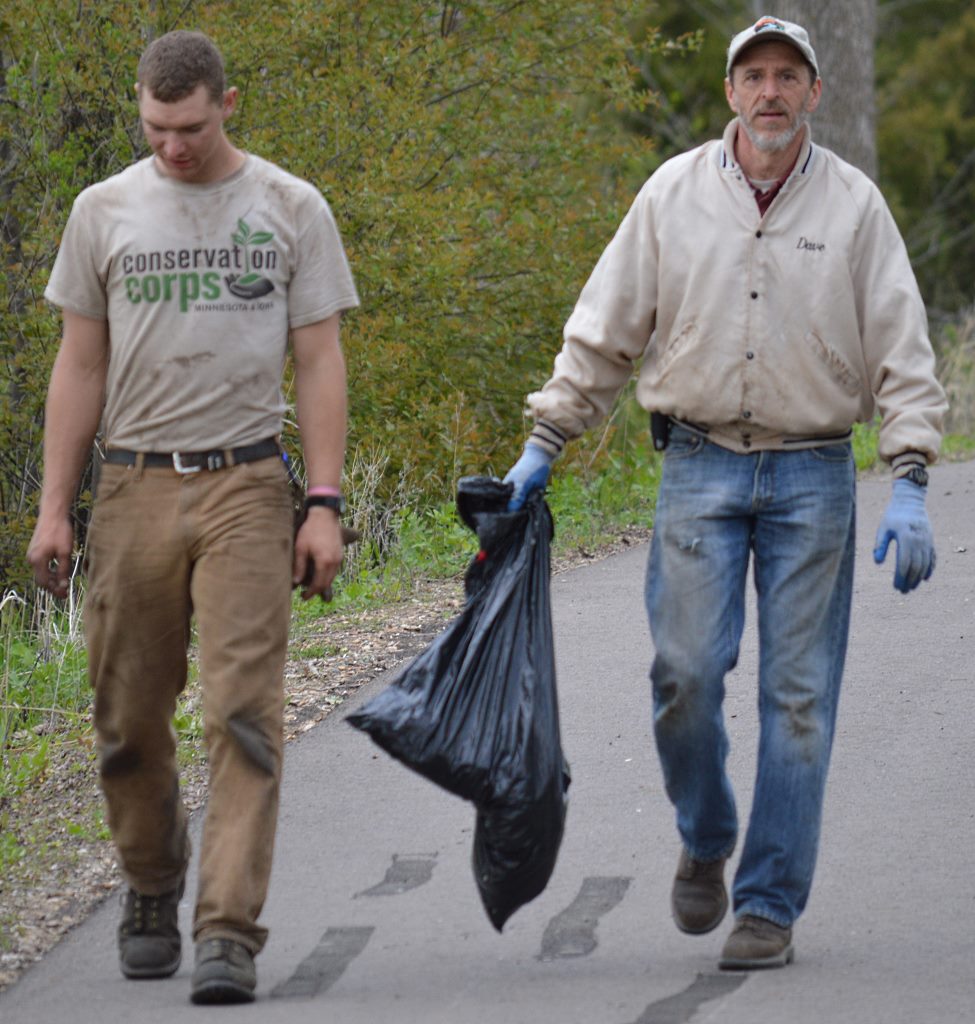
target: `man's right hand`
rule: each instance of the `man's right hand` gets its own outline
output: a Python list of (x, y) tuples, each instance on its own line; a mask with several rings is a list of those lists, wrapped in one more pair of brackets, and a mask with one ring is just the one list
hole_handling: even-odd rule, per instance
[(33, 570), (34, 578), (38, 586), (50, 592), (57, 598), (67, 597), (71, 573), (74, 533), (70, 519), (66, 515), (46, 517), (42, 513), (37, 522), (27, 553), (27, 559)]
[(532, 492), (545, 489), (555, 456), (539, 445), (527, 442), (521, 456), (504, 478), (504, 482), (513, 484), (514, 488), (507, 510), (511, 512), (521, 509)]

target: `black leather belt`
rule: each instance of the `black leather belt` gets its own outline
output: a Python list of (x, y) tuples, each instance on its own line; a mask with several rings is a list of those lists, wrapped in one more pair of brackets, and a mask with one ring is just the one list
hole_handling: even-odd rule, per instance
[(107, 449), (104, 458), (105, 463), (133, 466), (139, 463), (148, 468), (169, 467), (182, 474), (219, 470), (237, 464), (255, 461), (281, 455), (281, 448), (274, 437), (253, 444), (235, 448), (190, 452), (143, 452), (114, 448)]

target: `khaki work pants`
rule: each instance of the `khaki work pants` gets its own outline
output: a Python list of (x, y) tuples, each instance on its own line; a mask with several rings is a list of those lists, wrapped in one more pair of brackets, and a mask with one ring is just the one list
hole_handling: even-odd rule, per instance
[(193, 937), (227, 937), (259, 952), (268, 934), (257, 922), (267, 892), (277, 814), (282, 756), (283, 676), (290, 620), (293, 515), (286, 469), (281, 459), (269, 458), (215, 471), (180, 475), (173, 469), (103, 465), (88, 539), (89, 583), (84, 612), (101, 780), (123, 876), (135, 891), (156, 896), (181, 886), (189, 854), (186, 815), (180, 798), (173, 719), (177, 698), (185, 686), (192, 616), (197, 624), (200, 679), (209, 767), (209, 788)]

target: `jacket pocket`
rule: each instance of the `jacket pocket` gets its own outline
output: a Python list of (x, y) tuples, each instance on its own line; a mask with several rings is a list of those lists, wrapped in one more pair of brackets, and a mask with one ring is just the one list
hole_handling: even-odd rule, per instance
[(658, 350), (655, 368), (658, 379), (664, 376), (678, 357), (694, 345), (697, 335), (697, 325), (692, 322), (683, 326), (677, 333), (672, 335)]
[(853, 397), (858, 396), (862, 390), (862, 383), (858, 374), (837, 351), (815, 333), (810, 331), (806, 336), (806, 342), (816, 356), (826, 367), (835, 381), (841, 386), (846, 393)]

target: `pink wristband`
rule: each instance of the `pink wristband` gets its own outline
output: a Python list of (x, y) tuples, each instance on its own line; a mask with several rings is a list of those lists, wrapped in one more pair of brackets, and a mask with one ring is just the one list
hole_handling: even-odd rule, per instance
[(319, 485), (308, 488), (306, 493), (308, 497), (337, 497), (341, 495), (341, 490), (337, 487), (325, 485)]

